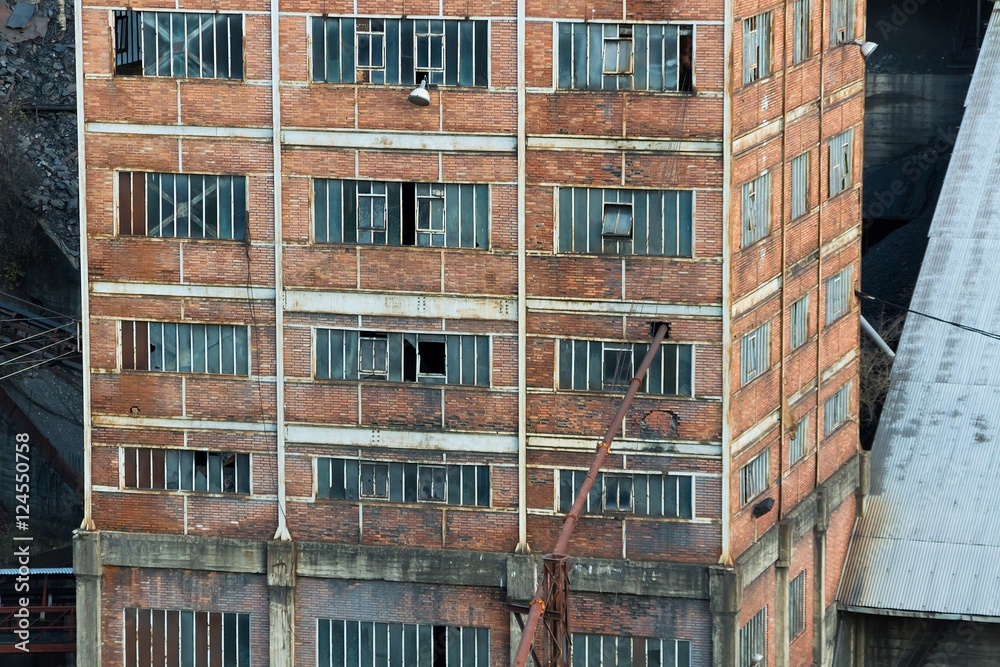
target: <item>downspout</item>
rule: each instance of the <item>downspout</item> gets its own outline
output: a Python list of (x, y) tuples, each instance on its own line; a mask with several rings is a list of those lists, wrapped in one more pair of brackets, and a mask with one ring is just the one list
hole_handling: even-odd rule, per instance
[(787, 164), (787, 85), (789, 61), (788, 56), (788, 3), (785, 3), (783, 13), (782, 67), (781, 138), (781, 157), (780, 164), (782, 185), (779, 211), (780, 219), (780, 284), (779, 357), (780, 361), (779, 378), (779, 438), (778, 443), (779, 465), (779, 474), (777, 488), (777, 499), (778, 521), (784, 516), (783, 495), (783, 484), (785, 468), (785, 445), (786, 429), (791, 424), (785, 424), (786, 410), (786, 393), (785, 380), (786, 362), (785, 347), (788, 336), (786, 321), (787, 290), (786, 279), (787, 252), (786, 215), (786, 196), (790, 191), (791, 174)]
[(274, 539), (285, 541), (292, 540), (287, 525), (285, 443), (284, 405), (283, 288), (282, 262), (283, 236), (281, 203), (282, 199), (281, 115), (280, 96), (279, 35), (279, 0), (271, 0), (271, 45), (272, 129), (273, 163), (274, 248), (275, 293), (275, 352), (276, 374), (276, 432), (278, 525)]
[(517, 187), (517, 252), (518, 306), (518, 517), (518, 538), (517, 553), (529, 553), (530, 549), (527, 540), (527, 508), (526, 491), (527, 457), (526, 445), (527, 413), (526, 348), (527, 309), (526, 304), (526, 241), (525, 237), (526, 223), (525, 205), (526, 197), (526, 122), (525, 23), (525, 0), (517, 0)]
[(732, 439), (730, 413), (732, 384), (730, 376), (731, 368), (732, 303), (730, 274), (732, 265), (731, 239), (732, 173), (732, 116), (733, 56), (732, 52), (733, 30), (733, 3), (728, 0), (725, 4), (724, 52), (723, 115), (722, 251), (722, 430), (721, 548), (720, 565), (733, 565), (731, 550), (731, 511)]

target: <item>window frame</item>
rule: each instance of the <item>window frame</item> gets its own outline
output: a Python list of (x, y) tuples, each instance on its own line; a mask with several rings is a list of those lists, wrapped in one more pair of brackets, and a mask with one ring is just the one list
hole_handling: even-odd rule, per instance
[[(632, 76), (634, 69), (634, 27), (629, 24), (613, 24), (604, 26), (604, 32), (602, 36), (602, 75), (607, 76)], [(608, 70), (608, 45), (614, 45), (615, 69)], [(622, 45), (627, 47), (627, 62), (622, 70)], [(609, 34), (609, 28), (612, 29), (613, 34)]]
[(809, 192), (810, 152), (806, 151), (791, 160), (791, 190), (790, 219), (794, 221), (804, 216), (810, 212), (809, 201)]
[(856, 36), (856, 20), (857, 6), (855, 0), (832, 0), (830, 7), (830, 42), (831, 48), (853, 43)]
[(792, 64), (796, 65), (805, 61), (811, 57), (811, 48), (812, 44), (811, 35), (812, 0), (795, 0), (793, 7), (793, 53)]
[(826, 326), (831, 326), (851, 312), (851, 295), (853, 283), (853, 265), (849, 264), (832, 276), (827, 277), (824, 282), (826, 302), (825, 322)]
[(769, 448), (765, 448), (740, 468), (740, 508), (745, 507), (754, 500), (764, 494), (770, 486)]
[(808, 342), (810, 337), (809, 320), (810, 309), (809, 308), (809, 293), (802, 297), (791, 304), (789, 311), (789, 343), (791, 351), (797, 350)]
[[(355, 68), (357, 72), (356, 78), (360, 78), (363, 71), (384, 71), (386, 66), (386, 42), (387, 38), (384, 19), (363, 17), (358, 17), (355, 24)], [(381, 46), (379, 51), (381, 58), (381, 65), (372, 64), (374, 57), (371, 45), (375, 37), (381, 37)], [(361, 64), (362, 46), (362, 35), (368, 40), (368, 65)], [(373, 27), (373, 23), (380, 23), (382, 29), (378, 30)], [(366, 24), (362, 30), (362, 21)], [(365, 80), (358, 83), (369, 82)]]
[(771, 322), (767, 321), (743, 336), (741, 340), (741, 388), (745, 386), (765, 373), (770, 369)]
[(789, 645), (805, 631), (807, 625), (805, 604), (806, 604), (805, 592), (806, 570), (803, 570), (788, 583), (788, 609)]
[(804, 458), (809, 448), (809, 424), (810, 420), (808, 412), (795, 425), (794, 433), (789, 437), (789, 466), (793, 465)]
[(829, 197), (831, 199), (844, 192), (851, 190), (854, 185), (854, 128), (851, 127), (833, 137), (828, 141)]
[(843, 425), (851, 421), (851, 402), (852, 381), (849, 380), (844, 384), (836, 392), (824, 401), (824, 437), (828, 437), (834, 433)]
[(772, 29), (773, 25), (773, 11), (767, 11), (743, 19), (743, 85), (746, 86), (771, 76), (773, 41)]
[(753, 667), (752, 656), (756, 654), (762, 655), (763, 659), (756, 667), (766, 667), (767, 661), (767, 613), (768, 607), (765, 605), (744, 625), (739, 630), (739, 667)]
[[(214, 12), (175, 10), (163, 8), (135, 9), (111, 9), (113, 75), (117, 77), (147, 77), (181, 79), (213, 79), (241, 81), (246, 80), (246, 15), (242, 12)], [(172, 49), (161, 57), (157, 52), (147, 64), (147, 44), (159, 49), (161, 24), (168, 25), (171, 36), (167, 46)], [(138, 31), (137, 52), (128, 46), (121, 48), (119, 26), (125, 26), (126, 31)], [(179, 28), (184, 34), (182, 58), (173, 53), (172, 33)], [(187, 34), (190, 29), (196, 32), (199, 53), (195, 59), (189, 53), (189, 46), (196, 36)], [(225, 75), (218, 75), (220, 48), (225, 48)], [(212, 38), (206, 48), (202, 34), (210, 23)], [(193, 61), (199, 63), (199, 73), (193, 75), (189, 73)], [(139, 59), (120, 63), (119, 54)], [(225, 33), (225, 47), (221, 46), (220, 31)], [(211, 72), (206, 74), (208, 57), (211, 56)], [(161, 73), (162, 61), (166, 62), (167, 73)], [(173, 71), (176, 67), (183, 68), (183, 73)], [(130, 15), (138, 15), (137, 21), (132, 21)], [(152, 35), (146, 35), (151, 25)], [(153, 16), (149, 22), (144, 15)], [(201, 52), (210, 48), (210, 53)]]
[(749, 247), (770, 235), (772, 221), (771, 216), (772, 199), (771, 184), (771, 172), (768, 171), (741, 185), (741, 250)]

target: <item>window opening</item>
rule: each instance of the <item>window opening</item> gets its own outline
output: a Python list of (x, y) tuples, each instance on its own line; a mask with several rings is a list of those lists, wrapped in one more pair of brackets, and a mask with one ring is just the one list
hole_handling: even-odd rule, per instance
[(361, 332), (359, 339), (359, 378), (364, 379), (374, 379), (385, 378), (388, 373), (388, 338), (385, 333)]
[(632, 234), (633, 218), (633, 208), (631, 204), (609, 203), (605, 203), (602, 233), (603, 237), (624, 238), (631, 238)]
[(417, 348), (417, 353), (419, 364), (418, 370), (420, 376), (426, 378), (431, 377), (436, 378), (440, 377), (442, 382), (446, 374), (446, 343), (443, 341), (418, 339)]
[(613, 25), (605, 26), (603, 42), (603, 62), (602, 73), (606, 75), (627, 75), (632, 73), (633, 37), (633, 30), (631, 25)]
[(362, 462), (360, 466), (360, 495), (364, 498), (369, 498), (388, 499), (388, 484), (389, 464), (367, 463)]
[(371, 70), (383, 70), (385, 66), (385, 20), (358, 18), (356, 26), (357, 61), (356, 79), (358, 83), (366, 83), (371, 81)]
[(446, 500), (446, 489), (447, 485), (446, 468), (439, 466), (419, 466), (418, 471), (418, 494), (417, 499), (422, 501), (443, 502)]

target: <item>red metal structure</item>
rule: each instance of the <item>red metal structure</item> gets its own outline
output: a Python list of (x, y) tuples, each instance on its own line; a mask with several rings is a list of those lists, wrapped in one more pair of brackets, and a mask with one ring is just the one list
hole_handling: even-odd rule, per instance
[[(28, 613), (28, 628), (31, 653), (76, 653), (76, 612), (73, 574), (39, 575), (32, 574), (32, 590), (28, 595), (30, 602), (26, 608)], [(6, 589), (0, 609), (0, 655), (23, 653), (16, 645), (19, 640), (13, 632), (23, 629), (17, 614), (22, 613), (21, 607), (15, 605), (20, 596), (9, 594)], [(2, 586), (1, 588), (13, 590), (13, 586)], [(0, 665), (5, 662), (0, 658)]]

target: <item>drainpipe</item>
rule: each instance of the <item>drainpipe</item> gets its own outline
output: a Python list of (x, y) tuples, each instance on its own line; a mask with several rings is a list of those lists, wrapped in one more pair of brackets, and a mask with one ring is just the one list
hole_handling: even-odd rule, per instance
[(526, 438), (527, 402), (526, 361), (526, 241), (525, 237), (526, 221), (525, 207), (526, 193), (526, 84), (525, 61), (525, 0), (518, 0), (517, 6), (517, 240), (518, 304), (518, 506), (518, 538), (517, 553), (530, 553), (526, 531), (527, 514), (526, 485), (527, 463)]
[(894, 360), (896, 355), (891, 348), (877, 332), (862, 314), (860, 318), (861, 329), (886, 355), (890, 360)]
[(731, 372), (732, 336), (731, 254), (732, 158), (732, 94), (733, 78), (732, 73), (733, 11), (732, 2), (725, 2), (724, 55), (723, 177), (722, 190), (722, 347), (722, 432), (721, 547), (720, 564), (726, 566), (733, 565), (731, 550), (731, 512), (732, 439), (730, 414), (732, 385), (730, 376)]

